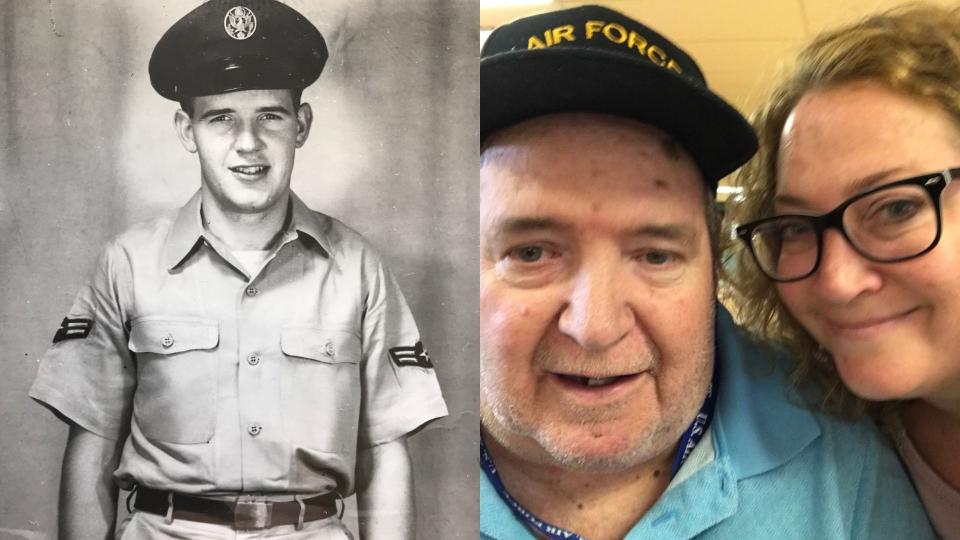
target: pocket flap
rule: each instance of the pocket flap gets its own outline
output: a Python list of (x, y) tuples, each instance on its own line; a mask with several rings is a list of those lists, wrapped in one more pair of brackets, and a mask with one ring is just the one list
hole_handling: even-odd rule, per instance
[(219, 322), (214, 320), (195, 318), (151, 318), (135, 320), (132, 325), (128, 345), (130, 350), (137, 353), (172, 354), (191, 350), (201, 350), (212, 349), (218, 345), (219, 339)]
[(281, 349), (287, 355), (305, 358), (326, 363), (359, 363), (359, 339), (350, 332), (343, 330), (326, 330), (314, 328), (286, 328), (281, 330)]

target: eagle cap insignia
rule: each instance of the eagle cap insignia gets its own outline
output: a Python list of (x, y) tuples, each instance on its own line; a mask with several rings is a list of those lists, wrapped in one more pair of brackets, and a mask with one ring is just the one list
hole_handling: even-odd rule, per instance
[(249, 8), (242, 6), (236, 6), (227, 11), (224, 20), (224, 28), (227, 34), (232, 38), (238, 40), (245, 40), (253, 35), (257, 27), (257, 20), (255, 15)]

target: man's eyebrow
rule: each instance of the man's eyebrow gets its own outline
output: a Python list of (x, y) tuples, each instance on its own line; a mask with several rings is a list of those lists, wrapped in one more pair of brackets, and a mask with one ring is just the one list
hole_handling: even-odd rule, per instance
[(229, 114), (234, 112), (234, 110), (229, 108), (222, 108), (218, 109), (212, 109), (203, 113), (200, 117), (200, 119), (206, 119), (210, 118), (224, 114)]
[(693, 227), (686, 224), (666, 224), (662, 225), (654, 224), (640, 226), (629, 231), (625, 236), (630, 237), (656, 238), (670, 240), (678, 240), (688, 244), (696, 238), (696, 233)]
[(571, 227), (563, 223), (552, 218), (526, 217), (516, 217), (502, 220), (495, 228), (497, 238), (506, 235), (537, 231), (554, 230), (567, 230)]
[(287, 114), (288, 115), (292, 114), (290, 110), (283, 106), (267, 106), (258, 108), (257, 111), (259, 113), (270, 112)]
[[(521, 218), (509, 218), (501, 222), (496, 228), (496, 236), (500, 236), (539, 231), (565, 231), (571, 229), (569, 225), (551, 218), (536, 218), (525, 217)], [(696, 234), (692, 226), (684, 224), (650, 224), (634, 228), (626, 232), (623, 236), (630, 237), (651, 237), (689, 242), (695, 238)]]
[[(266, 106), (257, 108), (256, 111), (258, 114), (265, 113), (277, 113), (289, 115), (292, 114), (288, 108), (278, 105), (273, 106)], [(203, 113), (200, 118), (202, 119), (206, 119), (218, 116), (224, 114), (230, 114), (235, 112), (235, 110), (230, 108), (221, 108), (217, 109), (212, 109)]]

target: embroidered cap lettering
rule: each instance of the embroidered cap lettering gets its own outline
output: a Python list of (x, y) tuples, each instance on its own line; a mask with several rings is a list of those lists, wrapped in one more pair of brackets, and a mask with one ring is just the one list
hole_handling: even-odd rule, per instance
[[(683, 70), (677, 60), (670, 58), (662, 48), (650, 42), (645, 36), (618, 23), (598, 20), (588, 20), (583, 25), (581, 37), (586, 40), (593, 40), (600, 36), (612, 43), (629, 49), (659, 66), (674, 71), (678, 74), (682, 74)], [(527, 49), (543, 49), (559, 45), (565, 42), (575, 42), (578, 38), (577, 27), (571, 24), (566, 24), (545, 30), (542, 34), (532, 35), (527, 39)]]
[(91, 319), (79, 318), (74, 319), (68, 318), (64, 318), (53, 339), (53, 343), (71, 339), (82, 339), (88, 336), (92, 328), (93, 322)]
[(426, 368), (432, 368), (434, 367), (421, 341), (418, 341), (413, 347), (396, 347), (389, 349), (389, 353), (393, 361), (398, 367), (411, 366)]

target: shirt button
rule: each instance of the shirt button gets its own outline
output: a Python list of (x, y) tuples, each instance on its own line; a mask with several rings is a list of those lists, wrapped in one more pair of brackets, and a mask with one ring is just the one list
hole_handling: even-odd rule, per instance
[(175, 342), (175, 341), (172, 335), (168, 333), (168, 334), (164, 336), (161, 340), (161, 344), (163, 348), (170, 348)]
[(247, 358), (247, 361), (249, 365), (253, 366), (257, 366), (260, 362), (261, 358), (259, 354), (257, 353), (250, 353)]
[(259, 435), (262, 429), (261, 425), (257, 423), (253, 423), (248, 426), (248, 432), (251, 436), (255, 436)]
[(256, 296), (259, 292), (258, 288), (252, 285), (250, 286), (249, 286), (245, 289), (245, 293), (248, 297), (252, 297)]
[(327, 341), (323, 348), (323, 355), (329, 357), (333, 357), (335, 353), (335, 348), (332, 342)]

